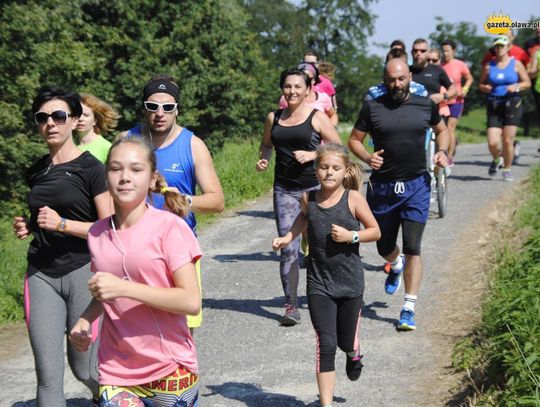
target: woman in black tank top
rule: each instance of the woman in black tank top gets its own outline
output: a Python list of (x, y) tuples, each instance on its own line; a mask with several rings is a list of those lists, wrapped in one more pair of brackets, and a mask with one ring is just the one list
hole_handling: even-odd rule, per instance
[[(302, 194), (302, 211), (286, 235), (273, 240), (274, 250), (286, 247), (307, 227), (310, 247), (307, 270), (307, 291), (310, 316), (317, 335), (317, 381), (319, 388), (321, 406), (331, 405), (335, 380), (335, 357), (337, 346), (346, 354), (346, 373), (350, 380), (358, 380), (363, 366), (357, 339), (357, 335), (364, 288), (364, 277), (359, 251), (359, 242), (371, 242), (380, 239), (379, 227), (365, 199), (358, 191), (361, 185), (360, 168), (351, 162), (346, 150), (341, 145), (329, 144), (319, 147), (316, 162), (317, 177), (322, 189)], [(364, 230), (360, 230), (360, 224), (364, 225)]]
[[(288, 106), (284, 109), (269, 113), (265, 122), (263, 138), (259, 152), (259, 159), (256, 164), (257, 171), (267, 171), (273, 149), (276, 148), (276, 156), (274, 190), (274, 210), (278, 232), (281, 237), (286, 233), (300, 212), (300, 199), (303, 192), (318, 188), (313, 162), (316, 155), (316, 150), (322, 141), (342, 144), (335, 128), (324, 113), (314, 110), (304, 102), (311, 88), (311, 81), (303, 71), (292, 69), (281, 72), (280, 86)], [(298, 256), (300, 243), (299, 237), (288, 247), (281, 251), (280, 272), (285, 298), (285, 314), (281, 321), (283, 326), (291, 326), (300, 322), (300, 314), (297, 309), (297, 292), (299, 276)]]

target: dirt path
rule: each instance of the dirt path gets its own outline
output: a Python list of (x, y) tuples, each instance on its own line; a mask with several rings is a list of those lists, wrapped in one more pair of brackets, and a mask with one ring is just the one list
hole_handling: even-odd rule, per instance
[[(537, 141), (523, 144), (521, 164), (513, 168), (517, 180), (512, 184), (503, 182), (499, 176), (492, 178), (487, 176), (488, 157), (485, 146), (460, 146), (450, 186), (449, 213), (445, 219), (430, 219), (424, 235), (423, 254), (425, 273), (417, 310), (417, 331), (399, 334), (395, 328), (403, 298), (403, 288), (394, 296), (387, 296), (383, 291), (384, 274), (373, 244), (362, 247), (366, 281), (365, 304), (360, 335), (366, 366), (359, 382), (349, 382), (344, 373), (344, 356), (338, 353), (336, 367), (338, 371), (335, 406), (442, 406), (450, 396), (449, 390), (459, 381), (449, 368), (453, 342), (468, 332), (477, 318), (485, 283), (485, 253), (497, 237), (496, 227), (508, 213), (506, 202), (519, 193), (519, 182), (528, 172), (532, 164), (538, 162)], [(270, 251), (270, 240), (275, 232), (270, 199), (254, 203), (205, 230), (200, 236), (205, 256), (203, 262), (204, 325), (196, 334), (202, 375), (201, 406), (229, 406), (317, 406), (317, 391), (314, 378), (314, 336), (307, 309), (301, 309), (303, 324), (292, 328), (280, 328), (277, 321), (282, 312), (283, 300), (278, 274), (277, 256)], [(0, 333), (0, 379), (7, 383), (0, 406), (19, 407), (33, 406), (35, 383), (31, 354), (24, 329), (17, 327)], [(70, 406), (86, 406), (88, 393), (67, 374), (66, 387)]]

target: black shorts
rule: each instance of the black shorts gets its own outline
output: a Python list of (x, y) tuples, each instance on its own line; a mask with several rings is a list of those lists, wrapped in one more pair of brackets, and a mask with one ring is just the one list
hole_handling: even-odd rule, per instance
[(523, 104), (521, 96), (518, 94), (513, 94), (506, 97), (488, 99), (487, 116), (487, 127), (503, 128), (505, 126), (519, 126), (523, 113)]

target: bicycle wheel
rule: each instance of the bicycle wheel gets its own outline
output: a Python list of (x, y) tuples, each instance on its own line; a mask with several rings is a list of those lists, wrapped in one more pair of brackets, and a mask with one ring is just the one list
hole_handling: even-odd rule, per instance
[(446, 215), (447, 211), (447, 197), (448, 189), (447, 178), (445, 172), (443, 168), (439, 168), (437, 172), (437, 197), (439, 213), (439, 217), (442, 218)]

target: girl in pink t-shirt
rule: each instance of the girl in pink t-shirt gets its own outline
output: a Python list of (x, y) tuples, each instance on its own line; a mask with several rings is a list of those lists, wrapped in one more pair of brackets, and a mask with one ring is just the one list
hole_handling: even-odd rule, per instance
[[(188, 206), (184, 196), (167, 189), (163, 179), (157, 172), (155, 154), (142, 139), (125, 138), (112, 145), (106, 162), (107, 184), (114, 203), (115, 215), (97, 222), (90, 228), (88, 240), (94, 276), (88, 281), (93, 300), (71, 331), (70, 340), (78, 351), (86, 351), (91, 341), (91, 323), (103, 313), (98, 354), (99, 362), (100, 406), (119, 406), (128, 401), (133, 405), (149, 405), (160, 407), (178, 405), (197, 406), (199, 379), (195, 346), (186, 322), (186, 315), (196, 315), (202, 306), (194, 263), (202, 256), (197, 240), (188, 225), (177, 215), (185, 216)], [(147, 204), (148, 191), (163, 193), (170, 212), (158, 210)]]

